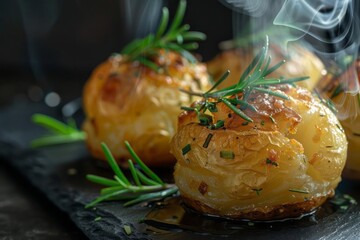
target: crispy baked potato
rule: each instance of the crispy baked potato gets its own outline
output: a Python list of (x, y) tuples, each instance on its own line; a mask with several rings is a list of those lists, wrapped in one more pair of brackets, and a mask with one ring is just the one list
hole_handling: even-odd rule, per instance
[(178, 130), (172, 140), (171, 147), (171, 152), (177, 159), (174, 175), (175, 182), (179, 189), (185, 204), (203, 213), (236, 219), (269, 220), (300, 216), (313, 210), (334, 194), (334, 190), (340, 181), (347, 154), (347, 142), (345, 134), (336, 117), (319, 99), (314, 97), (308, 90), (288, 85), (281, 85), (270, 88), (274, 91), (287, 94), (290, 99), (284, 100), (266, 93), (252, 92), (247, 101), (259, 111), (255, 112), (248, 108), (243, 110), (254, 122), (249, 122), (237, 115), (222, 102), (217, 104), (217, 112), (212, 112), (213, 122), (224, 120), (224, 126), (218, 129), (212, 129), (199, 123), (196, 111), (185, 111), (180, 114)]
[[(337, 78), (329, 74), (321, 81), (318, 87), (320, 91), (325, 93), (325, 96), (330, 97), (338, 110), (337, 114), (344, 129), (349, 143), (348, 150), (348, 156), (346, 165), (344, 175), (350, 178), (360, 178), (360, 103), (360, 93), (355, 94), (355, 93), (346, 92), (340, 85), (350, 81), (345, 81), (351, 79), (356, 79), (360, 82), (359, 78), (360, 76), (360, 61), (359, 59)], [(354, 86), (348, 86), (351, 88)]]
[(170, 140), (176, 131), (177, 123), (177, 117), (180, 112), (180, 106), (189, 104), (192, 100), (187, 94), (180, 92), (179, 88), (196, 91), (202, 91), (208, 87), (208, 76), (206, 66), (201, 63), (191, 63), (179, 54), (171, 51), (160, 50), (152, 61), (162, 68), (157, 72), (135, 61), (125, 61), (122, 55), (114, 55), (95, 69), (85, 86), (83, 95), (84, 107), (86, 118), (83, 127), (88, 136), (86, 141), (89, 149), (93, 156), (100, 159), (105, 159), (100, 147), (100, 142), (105, 142), (120, 163), (125, 163), (129, 157), (124, 145), (124, 140), (130, 141), (134, 149), (148, 166), (168, 166), (175, 163), (174, 158), (169, 152)]
[[(273, 59), (273, 65), (286, 58), (287, 63), (277, 70), (273, 77), (285, 76), (290, 77), (309, 76), (311, 78), (307, 81), (299, 82), (299, 85), (313, 91), (313, 89), (322, 77), (322, 73), (325, 72), (325, 68), (321, 60), (314, 54), (305, 48), (298, 45), (290, 45), (285, 55), (284, 50), (274, 44), (270, 44), (269, 54)], [(219, 79), (224, 72), (229, 69), (232, 73), (225, 82), (222, 83), (222, 87), (226, 87), (238, 82), (240, 76), (251, 62), (254, 56), (253, 51), (249, 48), (239, 48), (237, 49), (225, 50), (218, 55), (213, 59), (207, 63), (209, 72), (213, 77), (215, 79)]]

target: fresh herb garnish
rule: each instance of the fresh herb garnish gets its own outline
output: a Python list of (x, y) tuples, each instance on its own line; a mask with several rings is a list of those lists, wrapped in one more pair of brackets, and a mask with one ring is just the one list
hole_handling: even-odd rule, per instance
[(309, 191), (305, 190), (297, 189), (289, 189), (290, 192), (293, 192), (305, 194), (309, 194)]
[(224, 125), (225, 121), (223, 120), (219, 120), (214, 124), (212, 124), (207, 127), (210, 129), (220, 129), (218, 128), (224, 127)]
[(71, 143), (79, 141), (84, 141), (86, 137), (86, 133), (78, 129), (74, 120), (69, 120), (67, 124), (59, 121), (49, 116), (41, 114), (33, 114), (32, 117), (32, 122), (45, 128), (49, 130), (52, 134), (45, 136), (37, 138), (31, 141), (31, 146), (34, 148), (47, 146), (60, 144)]
[(267, 158), (265, 162), (267, 163), (265, 164), (273, 165), (274, 166), (278, 166), (278, 163), (277, 162), (272, 160), (268, 158)]
[(166, 184), (151, 170), (144, 164), (134, 151), (128, 142), (125, 140), (125, 144), (132, 158), (136, 162), (137, 166), (135, 168), (133, 161), (129, 159), (128, 162), (133, 181), (126, 177), (111, 153), (106, 144), (102, 143), (101, 146), (107, 160), (110, 166), (115, 174), (114, 179), (110, 179), (99, 176), (88, 174), (86, 177), (89, 181), (106, 186), (100, 192), (100, 196), (90, 203), (86, 205), (86, 209), (92, 207), (100, 202), (112, 200), (128, 200), (122, 206), (128, 206), (142, 202), (165, 198), (178, 192), (178, 188), (174, 185)]
[(207, 148), (213, 136), (213, 134), (209, 133), (203, 145), (204, 148)]
[(194, 31), (189, 31), (190, 27), (189, 24), (181, 25), (184, 15), (186, 7), (186, 0), (180, 0), (176, 13), (172, 22), (169, 27), (169, 13), (168, 8), (164, 7), (162, 11), (162, 17), (158, 28), (155, 34), (150, 34), (142, 39), (135, 40), (125, 46), (121, 52), (128, 61), (138, 61), (144, 65), (156, 71), (159, 71), (159, 66), (151, 60), (152, 58), (157, 55), (159, 49), (163, 49), (180, 53), (186, 59), (191, 62), (196, 62), (196, 59), (189, 51), (197, 49), (198, 47), (197, 41), (206, 39), (206, 35), (200, 32)]
[(218, 103), (222, 102), (236, 114), (250, 123), (254, 121), (242, 111), (245, 109), (249, 109), (253, 111), (257, 111), (257, 109), (249, 103), (247, 101), (250, 94), (255, 91), (257, 92), (261, 92), (284, 99), (290, 99), (285, 93), (271, 89), (270, 86), (282, 84), (290, 84), (307, 79), (309, 77), (300, 77), (287, 79), (283, 78), (267, 78), (267, 76), (278, 69), (286, 61), (281, 61), (272, 67), (270, 67), (271, 57), (267, 56), (269, 43), (267, 37), (265, 46), (263, 47), (261, 51), (253, 60), (241, 76), (237, 84), (218, 90), (215, 89), (226, 79), (230, 72), (228, 71), (215, 83), (211, 89), (204, 93), (195, 92), (182, 89), (180, 90), (193, 96), (201, 96), (204, 100), (198, 103), (196, 107), (192, 108), (194, 111), (203, 113), (207, 110), (211, 111), (210, 107), (215, 108)]
[(253, 188), (255, 189), (250, 189), (254, 191), (255, 191), (258, 196), (260, 195), (260, 192), (264, 189), (262, 188)]
[(222, 150), (221, 152), (220, 150), (220, 157), (226, 159), (234, 159), (235, 157), (235, 155), (233, 151)]
[(273, 124), (274, 123), (275, 125), (276, 122), (274, 118), (270, 115), (269, 117)]
[(132, 234), (132, 230), (130, 226), (128, 225), (124, 225), (123, 228), (125, 232), (127, 235), (131, 235)]
[(188, 153), (191, 149), (191, 145), (189, 144), (185, 145), (182, 149), (182, 155), (184, 155)]

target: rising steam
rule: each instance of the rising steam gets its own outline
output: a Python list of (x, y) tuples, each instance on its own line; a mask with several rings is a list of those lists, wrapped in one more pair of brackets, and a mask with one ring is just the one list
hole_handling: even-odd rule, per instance
[[(360, 4), (353, 0), (281, 0), (271, 1), (251, 0), (221, 0), (225, 5), (230, 6), (234, 11), (234, 20), (233, 24), (235, 37), (243, 37), (244, 22), (250, 27), (250, 34), (255, 34), (260, 31), (268, 31), (267, 34), (272, 42), (276, 42), (281, 48), (286, 49), (288, 43), (295, 42), (301, 44), (314, 53), (322, 60), (327, 67), (328, 71), (336, 76), (341, 75), (340, 82), (346, 92), (351, 95), (359, 95), (359, 83), (357, 76), (356, 64), (351, 63), (357, 60), (360, 40), (360, 23), (358, 17), (358, 9)], [(343, 104), (340, 108), (351, 108), (344, 111), (340, 111), (341, 118), (349, 117), (349, 111), (356, 112), (360, 109), (348, 104)]]
[(122, 12), (125, 16), (124, 22), (124, 26), (126, 30), (126, 35), (132, 40), (135, 38), (140, 38), (145, 36), (154, 30), (158, 23), (161, 15), (161, 10), (163, 6), (163, 0), (155, 0), (157, 1), (149, 0), (124, 0), (126, 1), (121, 1), (122, 5), (121, 4)]

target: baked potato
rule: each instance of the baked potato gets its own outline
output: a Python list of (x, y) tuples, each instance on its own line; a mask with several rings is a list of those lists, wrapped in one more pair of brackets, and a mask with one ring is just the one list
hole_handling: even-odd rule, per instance
[[(360, 93), (354, 93), (347, 91), (342, 86), (348, 83), (355, 83), (351, 80), (358, 80), (360, 85), (359, 76), (360, 78), (360, 60), (358, 59), (344, 72), (340, 76), (336, 77), (330, 74), (325, 77), (320, 83), (318, 87), (320, 91), (324, 93), (325, 97), (331, 98), (335, 106), (338, 111), (337, 115), (345, 131), (349, 143), (348, 150), (348, 156), (346, 165), (344, 175), (350, 178), (360, 178), (360, 102)], [(356, 86), (347, 86), (351, 89), (356, 89)]]
[[(278, 85), (269, 89), (290, 96), (288, 101), (266, 93), (253, 91), (247, 98), (249, 104), (255, 107), (257, 111), (246, 108), (242, 110), (254, 121), (248, 121), (236, 114), (222, 102), (217, 103), (217, 111), (207, 113), (213, 117), (213, 122), (224, 121), (223, 127), (214, 129), (198, 122), (198, 112), (190, 110), (182, 112), (179, 116), (179, 124), (177, 133), (173, 137), (171, 145), (171, 152), (177, 159), (174, 175), (175, 182), (186, 205), (202, 213), (235, 219), (270, 220), (293, 217), (298, 217), (313, 210), (334, 194), (334, 190), (340, 181), (347, 154), (347, 142), (345, 134), (333, 112), (318, 99), (305, 89), (288, 85)], [(196, 101), (192, 106), (203, 104)], [(241, 93), (238, 98), (242, 98)]]
[(135, 150), (148, 166), (168, 166), (174, 164), (174, 157), (169, 153), (170, 145), (170, 140), (176, 131), (177, 123), (177, 117), (180, 112), (180, 106), (188, 104), (193, 100), (187, 94), (180, 92), (179, 88), (198, 91), (208, 88), (208, 76), (205, 64), (199, 63), (192, 63), (178, 53), (171, 51), (159, 50), (152, 61), (162, 68), (157, 72), (137, 61), (127, 61), (124, 56), (118, 54), (111, 57), (95, 69), (85, 86), (83, 96), (83, 102), (86, 118), (83, 128), (87, 135), (86, 143), (92, 155), (99, 159), (105, 159), (101, 149), (101, 142), (105, 142), (120, 164), (125, 163), (129, 157), (128, 153), (123, 143), (126, 140), (130, 142)]
[[(272, 74), (273, 77), (285, 76), (290, 77), (308, 76), (311, 78), (307, 81), (299, 82), (299, 85), (312, 91), (316, 85), (326, 71), (322, 61), (314, 54), (305, 48), (294, 44), (289, 46), (289, 47), (285, 54), (285, 50), (274, 44), (270, 44), (269, 54), (273, 59), (271, 66), (285, 59), (287, 63), (277, 70), (276, 73)], [(226, 50), (217, 55), (216, 57), (207, 63), (209, 73), (214, 79), (218, 79), (226, 70), (230, 70), (232, 74), (228, 77), (227, 81), (223, 82), (221, 86), (224, 87), (230, 86), (238, 81), (241, 74), (251, 62), (254, 56), (254, 51), (250, 48), (236, 48), (234, 49)]]

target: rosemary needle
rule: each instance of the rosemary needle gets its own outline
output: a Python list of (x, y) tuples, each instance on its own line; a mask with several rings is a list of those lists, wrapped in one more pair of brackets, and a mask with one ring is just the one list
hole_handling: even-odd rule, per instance
[(178, 192), (178, 188), (174, 185), (164, 183), (158, 175), (157, 175), (144, 164), (132, 148), (128, 142), (124, 142), (133, 160), (138, 164), (134, 165), (132, 160), (128, 160), (129, 167), (132, 179), (127, 178), (115, 160), (109, 149), (104, 142), (102, 145), (102, 149), (109, 164), (115, 175), (112, 180), (110, 179), (99, 176), (89, 174), (85, 177), (90, 181), (105, 186), (100, 192), (100, 196), (85, 206), (87, 208), (91, 207), (103, 201), (116, 200), (129, 200), (122, 205), (127, 206), (150, 200), (161, 199), (170, 196)]
[(159, 49), (163, 49), (177, 52), (179, 53), (190, 62), (196, 62), (196, 59), (189, 51), (197, 49), (198, 45), (195, 41), (206, 40), (206, 35), (200, 32), (194, 31), (189, 31), (190, 27), (188, 24), (180, 25), (183, 20), (186, 8), (186, 0), (180, 0), (176, 13), (170, 25), (169, 20), (169, 10), (165, 6), (162, 11), (162, 17), (155, 34), (150, 34), (141, 39), (137, 39), (131, 42), (122, 49), (121, 54), (129, 61), (137, 61), (155, 71), (159, 70), (160, 66), (153, 62), (153, 57), (157, 55)]
[[(281, 61), (270, 68), (271, 58), (268, 54), (269, 41), (267, 37), (266, 40), (266, 44), (262, 49), (255, 57), (240, 77), (239, 81), (235, 84), (225, 88), (218, 90), (215, 88), (226, 79), (229, 74), (229, 71), (225, 72), (223, 76), (215, 83), (211, 89), (204, 93), (194, 92), (181, 89), (181, 91), (193, 96), (199, 96), (203, 98), (203, 102), (198, 103), (195, 107), (190, 108), (186, 107), (181, 108), (190, 111), (195, 111), (198, 113), (198, 117), (201, 123), (201, 117), (200, 112), (204, 115), (205, 110), (209, 110), (211, 113), (215, 109), (217, 104), (222, 102), (236, 114), (248, 122), (253, 122), (253, 120), (243, 112), (243, 109), (249, 109), (253, 111), (257, 111), (257, 109), (249, 103), (247, 101), (248, 96), (253, 92), (262, 92), (284, 99), (288, 99), (288, 95), (269, 87), (280, 84), (290, 84), (307, 79), (309, 77), (301, 77), (285, 79), (283, 78), (268, 78), (268, 75), (277, 70), (285, 61)], [(213, 123), (210, 121), (209, 125)], [(212, 109), (209, 108), (210, 105)]]
[(40, 137), (35, 139), (31, 141), (31, 147), (35, 148), (47, 146), (54, 145), (84, 141), (86, 138), (86, 133), (78, 129), (74, 123), (74, 121), (70, 119), (67, 124), (59, 121), (49, 116), (42, 114), (33, 114), (32, 117), (32, 122), (47, 129), (52, 134)]

